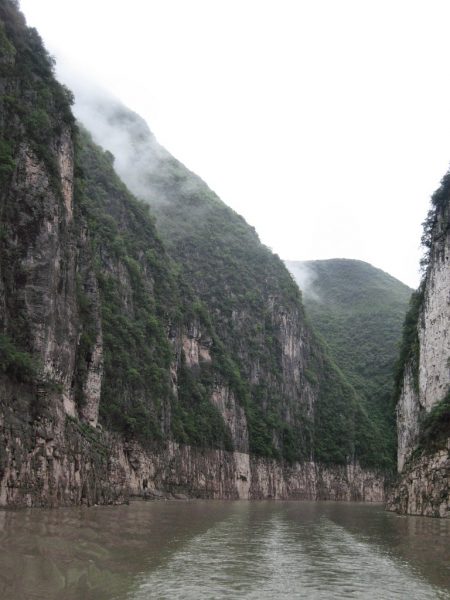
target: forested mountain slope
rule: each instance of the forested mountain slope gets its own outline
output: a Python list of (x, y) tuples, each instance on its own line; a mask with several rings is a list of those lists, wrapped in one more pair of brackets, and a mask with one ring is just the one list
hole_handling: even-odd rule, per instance
[(310, 453), (315, 459), (331, 463), (343, 463), (357, 459), (370, 466), (391, 466), (391, 460), (376, 446), (376, 427), (369, 417), (358, 395), (327, 354), (321, 342), (314, 337), (306, 326), (300, 296), (287, 270), (278, 257), (261, 245), (255, 231), (238, 215), (224, 204), (208, 186), (162, 148), (141, 118), (111, 98), (83, 92), (75, 111), (98, 139), (115, 157), (115, 168), (122, 178), (135, 193), (150, 204), (157, 219), (157, 226), (170, 255), (180, 266), (182, 273), (203, 303), (222, 342), (233, 358), (240, 376), (248, 386), (250, 442), (254, 453), (302, 460)]
[(377, 445), (380, 454), (390, 458), (392, 469), (396, 463), (396, 439), (395, 408), (393, 400), (394, 382), (394, 366), (396, 362), (403, 324), (412, 290), (395, 278), (363, 261), (344, 259), (331, 259), (314, 261), (287, 261), (287, 265), (302, 291), (307, 314), (312, 324), (327, 343), (334, 360), (364, 401), (367, 412), (377, 427)]

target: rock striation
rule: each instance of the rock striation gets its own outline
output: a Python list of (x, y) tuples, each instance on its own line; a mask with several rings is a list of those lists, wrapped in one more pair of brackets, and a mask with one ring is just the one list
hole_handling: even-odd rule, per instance
[(2, 437), (0, 507), (53, 507), (83, 504), (89, 505), (123, 503), (134, 497), (150, 499), (175, 498), (248, 499), (286, 499), (335, 500), (380, 502), (384, 500), (385, 482), (382, 474), (362, 469), (356, 466), (325, 467), (311, 462), (300, 464), (286, 465), (274, 460), (252, 457), (247, 453), (195, 448), (170, 442), (151, 452), (135, 442), (125, 442), (119, 436), (96, 430), (90, 430), (75, 420), (62, 417), (58, 424), (42, 421), (39, 428), (21, 423), (20, 429), (15, 426), (14, 416), (7, 412), (0, 422)]

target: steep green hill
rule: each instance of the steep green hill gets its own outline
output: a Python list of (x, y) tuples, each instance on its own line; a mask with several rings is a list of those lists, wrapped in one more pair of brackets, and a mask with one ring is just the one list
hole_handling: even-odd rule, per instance
[(346, 259), (332, 259), (313, 261), (287, 261), (287, 265), (302, 290), (307, 313), (313, 325), (327, 343), (334, 360), (359, 394), (365, 398), (367, 411), (377, 424), (384, 450), (393, 456), (395, 435), (394, 404), (392, 400), (393, 388), (393, 372), (401, 336), (402, 327), (412, 290), (395, 278), (365, 262)]
[(109, 97), (81, 97), (77, 110), (84, 123), (92, 129), (95, 138), (114, 154), (116, 170), (134, 193), (150, 204), (157, 220), (157, 227), (171, 257), (180, 267), (181, 277), (199, 298), (220, 341), (220, 346), (229, 357), (227, 371), (233, 382), (233, 388), (246, 412), (248, 422), (251, 450), (257, 454), (301, 460), (311, 456), (321, 461), (343, 463), (356, 459), (367, 465), (386, 466), (390, 462), (377, 446), (376, 428), (359, 397), (323, 346), (306, 325), (300, 295), (282, 261), (261, 244), (254, 229), (219, 199), (198, 176), (192, 173), (160, 146), (141, 118)]

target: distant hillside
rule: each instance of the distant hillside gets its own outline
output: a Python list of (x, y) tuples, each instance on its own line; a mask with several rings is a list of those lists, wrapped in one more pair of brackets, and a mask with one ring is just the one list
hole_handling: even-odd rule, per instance
[(346, 259), (331, 259), (316, 261), (292, 261), (286, 263), (303, 292), (305, 306), (312, 324), (328, 344), (334, 360), (355, 388), (366, 400), (368, 411), (378, 425), (385, 441), (385, 451), (394, 456), (395, 420), (392, 398), (393, 388), (393, 366), (396, 360), (403, 322), (412, 290), (395, 278), (365, 262)]

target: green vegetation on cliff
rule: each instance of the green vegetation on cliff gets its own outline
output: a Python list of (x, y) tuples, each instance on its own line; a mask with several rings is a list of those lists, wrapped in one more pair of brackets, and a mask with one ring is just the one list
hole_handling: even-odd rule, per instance
[(30, 353), (18, 350), (12, 341), (5, 334), (0, 334), (0, 372), (6, 374), (16, 380), (26, 382), (32, 381), (37, 375), (37, 366)]
[(365, 445), (370, 444), (378, 454), (380, 461), (393, 467), (395, 463), (395, 420), (393, 396), (393, 372), (401, 336), (402, 326), (412, 290), (386, 273), (362, 261), (343, 259), (332, 259), (319, 261), (287, 262), (288, 266), (303, 292), (307, 314), (313, 325), (326, 342), (333, 359), (361, 398), (360, 410), (367, 415), (371, 428), (365, 429), (364, 420), (358, 419), (361, 443)]
[(395, 367), (394, 374), (394, 396), (397, 401), (402, 390), (405, 373), (405, 369), (407, 365), (411, 368), (414, 387), (418, 392), (418, 378), (420, 346), (419, 339), (419, 319), (424, 296), (424, 282), (422, 282), (418, 289), (412, 293), (409, 304), (409, 307), (403, 323), (401, 340), (399, 354)]
[[(186, 368), (182, 355), (178, 360), (167, 330), (180, 331), (193, 317), (200, 319), (191, 292), (179, 283), (177, 267), (169, 258), (155, 229), (154, 219), (149, 212), (149, 207), (132, 196), (113, 170), (111, 155), (95, 146), (86, 132), (82, 131), (77, 144), (77, 159), (78, 173), (75, 200), (81, 218), (88, 226), (90, 247), (95, 267), (100, 296), (100, 309), (104, 348), (104, 372), (100, 408), (100, 415), (104, 424), (144, 443), (161, 441), (172, 432), (176, 440), (200, 446), (230, 448), (229, 434), (217, 409), (208, 401), (214, 382), (213, 378), (204, 376), (209, 367), (201, 364), (194, 374)], [(92, 325), (95, 318), (86, 293), (81, 289), (80, 294), (84, 308), (85, 331), (79, 347), (79, 362), (83, 363), (83, 354), (91, 356), (96, 340)], [(178, 362), (177, 382), (178, 394), (173, 393), (170, 367)], [(170, 425), (164, 421), (168, 405), (173, 413)], [(83, 287), (88, 288), (91, 281), (86, 280)]]
[(53, 70), (53, 61), (46, 51), (36, 30), (26, 27), (24, 17), (17, 11), (17, 3), (11, 0), (1, 0), (0, 5), (0, 237), (0, 270), (2, 281), (0, 292), (2, 307), (0, 311), (0, 367), (3, 372), (9, 373), (20, 379), (30, 380), (38, 371), (38, 361), (31, 355), (29, 318), (22, 286), (28, 276), (24, 261), (38, 222), (46, 213), (48, 207), (43, 193), (39, 203), (32, 203), (32, 193), (20, 204), (10, 188), (18, 183), (13, 181), (20, 153), (28, 152), (39, 158), (46, 166), (53, 190), (62, 202), (60, 181), (56, 176), (57, 168), (57, 150), (52, 142), (65, 126), (73, 133), (75, 121), (71, 111), (72, 94), (55, 80)]
[(54, 78), (54, 61), (45, 49), (39, 35), (35, 29), (26, 27), (24, 18), (17, 10), (16, 3), (10, 0), (2, 0), (0, 8), (0, 76), (6, 81), (0, 97), (0, 110), (3, 115), (11, 117), (1, 119), (2, 131), (2, 138), (0, 146), (1, 167), (0, 172), (0, 181), (6, 182), (14, 167), (14, 155), (20, 142), (24, 140), (39, 157), (45, 161), (52, 175), (56, 176), (55, 148), (51, 145), (55, 135), (60, 133), (63, 126), (69, 126), (73, 131), (75, 123), (71, 110), (73, 99), (71, 92)]
[[(372, 415), (329, 352), (306, 324), (301, 295), (281, 260), (261, 244), (255, 231), (242, 218), (229, 208), (196, 176), (160, 147), (142, 119), (113, 100), (93, 98), (91, 108), (82, 112), (103, 144), (117, 157), (115, 165), (118, 172), (134, 192), (150, 204), (157, 220), (157, 228), (172, 259), (179, 265), (181, 276), (199, 298), (208, 313), (214, 337), (212, 352), (247, 416), (251, 451), (256, 454), (275, 458), (282, 457), (290, 461), (316, 458), (322, 462), (343, 464), (357, 459), (366, 466), (382, 467), (391, 466), (391, 449), (377, 448), (379, 436)], [(95, 120), (89, 120), (89, 110), (93, 110)], [(95, 121), (101, 119), (101, 126), (97, 128)]]
[[(77, 146), (77, 170), (76, 204), (81, 220), (85, 220), (100, 293), (105, 369), (99, 415), (106, 426), (143, 441), (159, 441), (171, 433), (177, 441), (198, 446), (232, 448), (230, 433), (221, 416), (209, 400), (214, 388), (223, 384), (228, 385), (246, 411), (251, 452), (263, 456), (301, 461), (311, 454), (311, 441), (308, 433), (309, 421), (300, 407), (301, 421), (296, 430), (282, 419), (280, 399), (264, 385), (255, 386), (253, 393), (235, 355), (240, 346), (251, 353), (251, 359), (261, 355), (260, 368), (271, 373), (281, 387), (281, 352), (276, 339), (269, 338), (263, 354), (263, 339), (248, 342), (242, 331), (230, 332), (232, 309), (226, 315), (219, 331), (218, 322), (212, 323), (205, 298), (196, 299), (193, 283), (194, 274), (184, 272), (166, 253), (158, 235), (148, 205), (138, 201), (130, 194), (114, 172), (112, 156), (94, 145), (85, 132), (81, 132)], [(177, 359), (176, 350), (171, 345), (166, 331), (180, 332), (196, 320), (211, 341), (212, 364), (201, 363), (194, 369), (187, 367), (183, 352)], [(220, 300), (232, 277), (241, 294), (236, 268), (231, 270), (227, 258), (216, 251), (199, 281)], [(78, 350), (78, 365), (87, 364), (94, 350), (96, 338), (92, 308), (84, 290), (91, 283), (87, 280), (79, 283), (78, 300), (84, 320), (84, 330)], [(235, 304), (244, 301), (249, 311), (259, 310), (255, 318), (264, 322), (266, 327), (254, 327), (254, 334), (273, 333), (270, 310), (263, 307), (259, 294), (246, 292)], [(268, 272), (271, 261), (280, 266), (287, 285), (301, 312), (298, 291), (278, 259), (264, 248), (265, 263), (254, 265), (260, 276)], [(238, 215), (241, 230), (229, 226), (229, 236), (248, 236), (250, 244), (259, 244), (255, 234)], [(185, 239), (185, 248), (196, 248), (200, 256), (208, 256), (208, 249), (202, 249), (196, 237)], [(170, 368), (173, 360), (178, 361), (176, 396), (171, 389)], [(164, 430), (164, 418), (170, 404), (170, 426)], [(187, 214), (177, 214), (179, 226), (186, 220)], [(80, 386), (79, 403), (83, 402), (82, 386)], [(271, 278), (278, 285), (275, 268)], [(226, 221), (212, 224), (219, 229)], [(249, 269), (248, 273), (256, 280), (256, 275)]]
[[(198, 302), (179, 279), (176, 265), (169, 259), (157, 234), (148, 206), (133, 197), (114, 172), (111, 155), (95, 146), (86, 132), (78, 132), (71, 110), (72, 94), (55, 80), (52, 61), (35, 30), (28, 28), (14, 1), (2, 0), (0, 6), (0, 268), (1, 275), (0, 346), (0, 372), (15, 381), (27, 383), (37, 389), (43, 384), (43, 364), (36, 338), (36, 325), (46, 336), (50, 327), (52, 336), (63, 344), (61, 323), (51, 323), (53, 315), (47, 313), (46, 302), (54, 302), (51, 256), (56, 244), (61, 244), (61, 258), (58, 287), (62, 311), (71, 316), (77, 329), (75, 366), (72, 387), (78, 408), (84, 408), (87, 392), (85, 387), (97, 346), (101, 346), (103, 369), (100, 409), (100, 419), (106, 427), (120, 432), (128, 438), (151, 444), (173, 435), (177, 440), (207, 447), (230, 447), (229, 433), (217, 409), (205, 400), (214, 382), (210, 377), (206, 386), (202, 364), (189, 382), (189, 393), (175, 394), (173, 377), (184, 378), (178, 349), (173, 341), (192, 320), (202, 321)], [(68, 139), (69, 162), (71, 142), (75, 140), (74, 220), (67, 227), (59, 167), (62, 137)], [(76, 281), (67, 281), (75, 274), (69, 270), (72, 259), (76, 264)], [(33, 323), (30, 308), (31, 297), (34, 313), (43, 322)], [(27, 180), (29, 164), (32, 168), (35, 186)], [(31, 274), (29, 256), (40, 268)], [(62, 386), (49, 380), (55, 392)], [(50, 229), (52, 237), (44, 239)]]
[[(440, 186), (431, 197), (431, 207), (423, 224), (422, 245), (425, 251), (421, 264), (423, 271), (423, 278), (417, 291), (411, 296), (410, 307), (403, 325), (403, 333), (399, 356), (397, 361), (395, 378), (396, 388), (396, 401), (400, 398), (403, 387), (405, 371), (409, 368), (413, 376), (413, 382), (417, 393), (419, 394), (419, 377), (420, 347), (419, 330), (421, 326), (421, 317), (425, 299), (433, 290), (429, 288), (429, 274), (435, 261), (448, 260), (448, 257), (442, 256), (445, 249), (445, 243), (450, 227), (450, 171), (443, 178)], [(435, 404), (429, 412), (422, 411), (419, 423), (419, 438), (416, 453), (432, 452), (440, 448), (445, 447), (446, 441), (450, 434), (450, 397), (448, 392), (445, 397)]]

